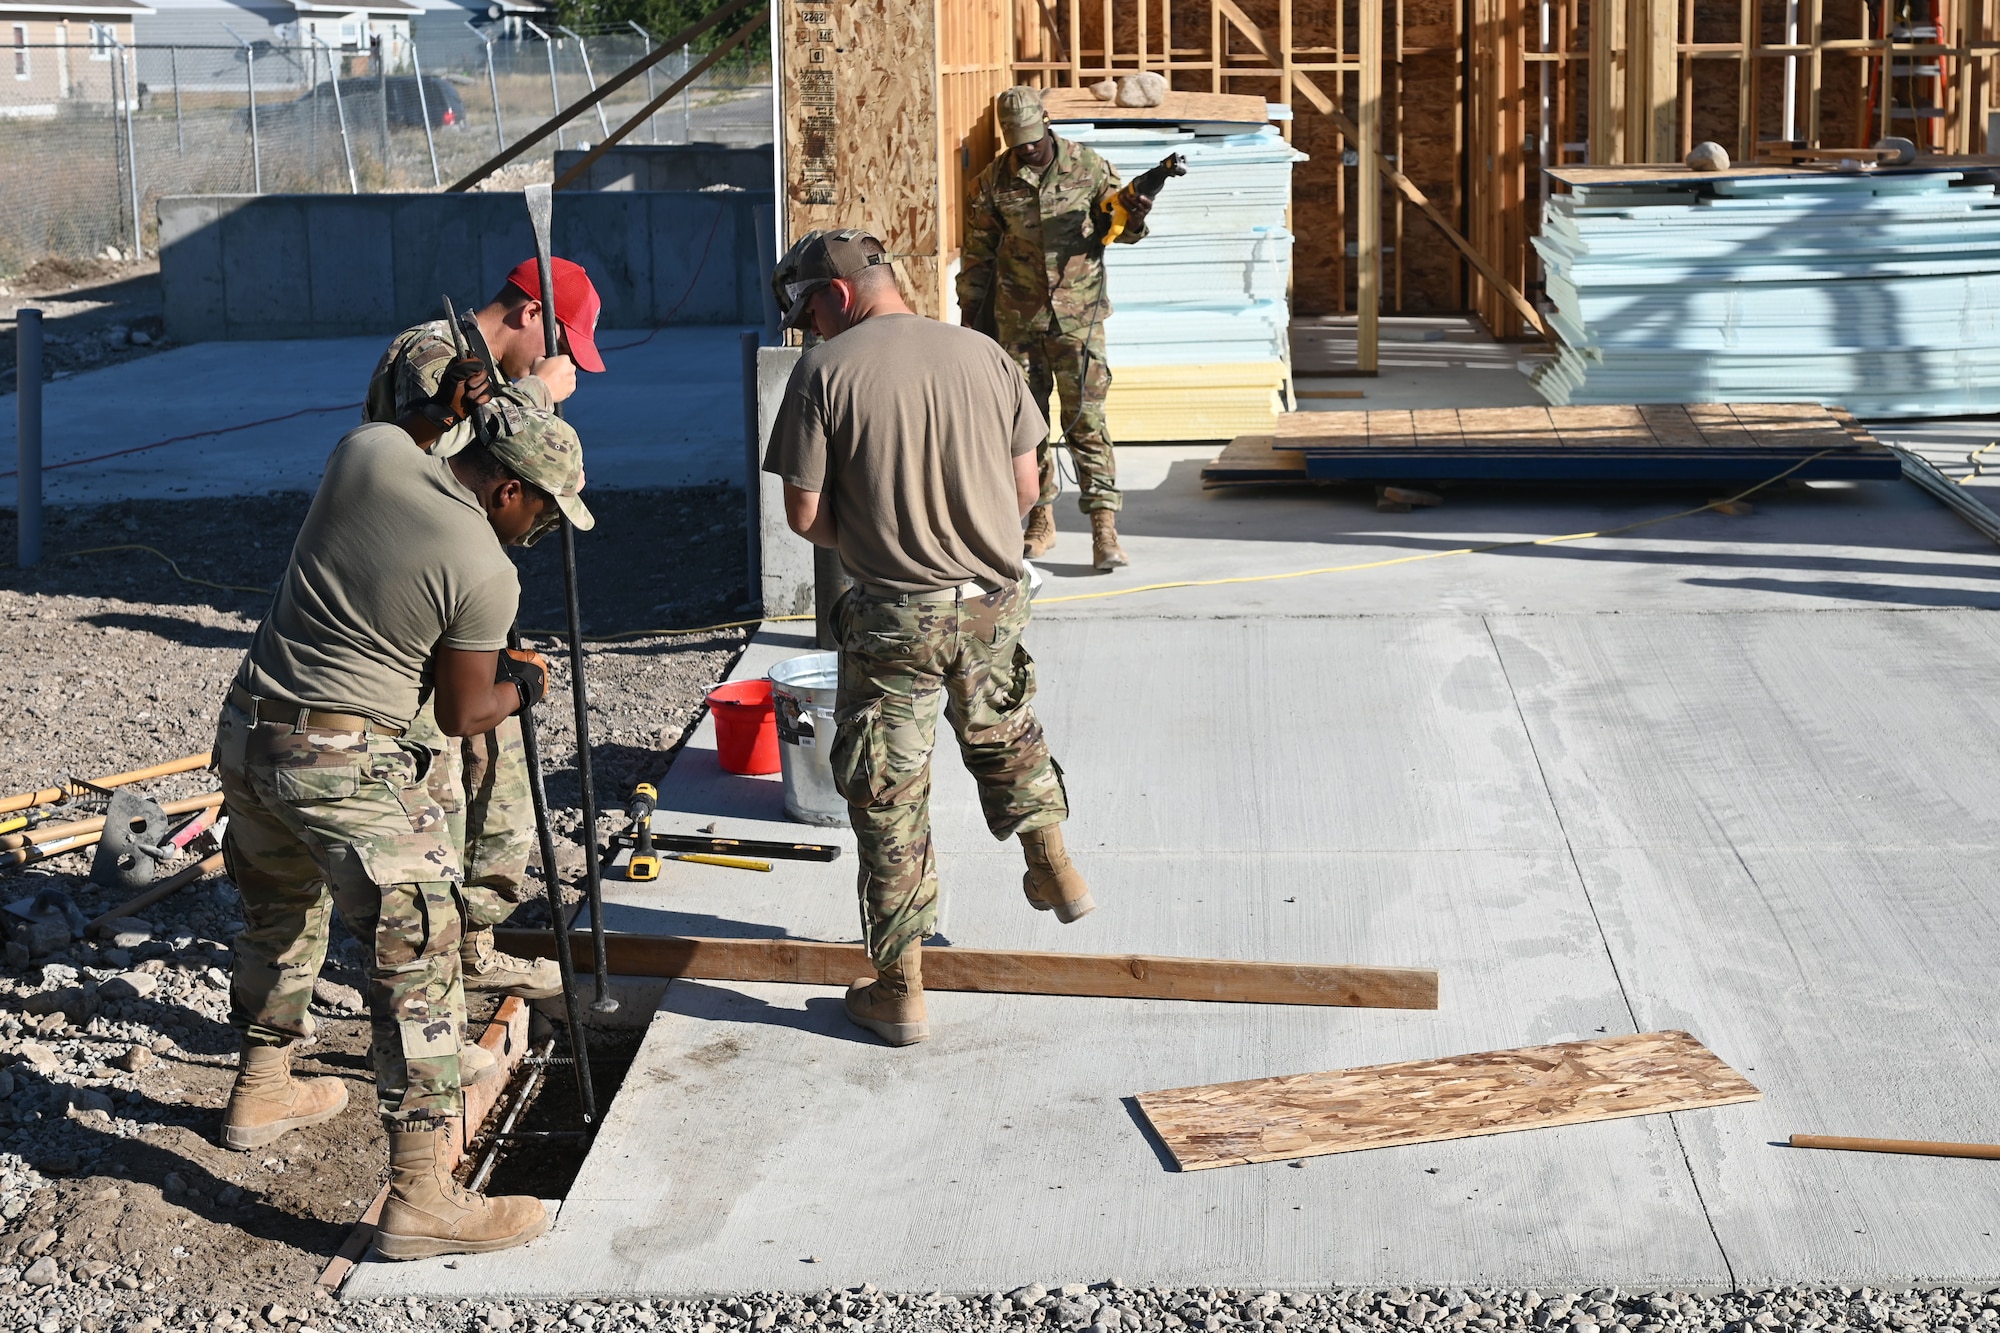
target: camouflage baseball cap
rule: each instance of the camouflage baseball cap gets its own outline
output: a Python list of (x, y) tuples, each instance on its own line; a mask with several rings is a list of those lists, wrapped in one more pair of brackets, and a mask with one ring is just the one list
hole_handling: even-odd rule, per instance
[[(826, 231), (815, 229), (808, 232), (779, 260), (773, 271), (772, 286), (782, 313), (784, 327), (804, 328), (808, 302), (815, 291), (835, 279), (851, 277), (871, 267), (891, 264), (892, 257), (886, 253), (880, 238), (860, 227)], [(873, 241), (873, 251), (864, 245)]]
[(1039, 141), (1047, 131), (1048, 121), (1041, 99), (1041, 90), (1032, 87), (1016, 86), (1002, 91), (997, 98), (997, 119), (1006, 144), (1009, 149)]
[(581, 440), (561, 417), (528, 403), (511, 388), (496, 393), (490, 401), (476, 409), (478, 434), (494, 457), (522, 480), (552, 495), (563, 513), (577, 530), (590, 530), (595, 520), (579, 497), (585, 481)]

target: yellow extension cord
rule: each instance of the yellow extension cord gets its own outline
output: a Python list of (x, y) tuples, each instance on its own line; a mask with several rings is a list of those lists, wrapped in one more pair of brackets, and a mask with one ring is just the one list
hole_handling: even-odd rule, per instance
[[(1519, 539), (1342, 565), (1317, 567), (1280, 573), (1164, 582), (1101, 591), (1035, 598), (1036, 606), (1112, 598), (1173, 589), (1249, 584), (1376, 569), (1522, 547), (1547, 546), (1618, 535), (1736, 503), (1783, 480), (1809, 464), (1839, 449), (1821, 450), (1737, 494), (1691, 508), (1613, 528), (1532, 539)], [(768, 623), (814, 620), (812, 613), (751, 618), (685, 629), (660, 628), (584, 637), (586, 642), (613, 642), (639, 638), (695, 636)], [(272, 590), (222, 584), (185, 575), (170, 557), (150, 546), (124, 545), (65, 552), (64, 557), (133, 550), (146, 552), (164, 560), (176, 576), (190, 583), (230, 591), (271, 595)], [(536, 637), (567, 637), (562, 631), (525, 630)]]

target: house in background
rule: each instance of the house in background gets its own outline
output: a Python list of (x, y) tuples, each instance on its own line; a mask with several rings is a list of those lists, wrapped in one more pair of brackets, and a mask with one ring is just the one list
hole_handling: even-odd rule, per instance
[[(259, 89), (296, 89), (327, 77), (326, 52), (329, 48), (345, 75), (370, 58), (377, 38), (385, 44), (391, 70), (408, 69), (415, 22), (423, 11), (415, 0), (189, 0), (147, 0), (153, 7), (136, 25), (141, 46), (181, 48), (175, 57), (183, 90), (237, 90), (246, 87), (244, 44), (256, 51), (256, 76)], [(148, 57), (148, 72), (161, 65), (157, 57)]]
[(121, 101), (117, 47), (134, 43), (134, 19), (154, 11), (139, 0), (0, 0), (0, 32), (8, 49), (5, 70), (0, 72), (0, 117), (54, 117), (66, 106), (117, 105)]

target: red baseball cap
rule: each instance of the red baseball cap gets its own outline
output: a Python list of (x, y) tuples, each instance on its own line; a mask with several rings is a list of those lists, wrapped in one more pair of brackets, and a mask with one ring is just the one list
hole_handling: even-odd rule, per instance
[[(583, 266), (556, 256), (551, 261), (556, 317), (566, 336), (569, 353), (578, 367), (588, 372), (601, 373), (606, 369), (594, 343), (594, 333), (601, 311), (601, 300)], [(507, 282), (534, 299), (541, 299), (538, 260), (528, 259), (516, 266), (508, 276)]]

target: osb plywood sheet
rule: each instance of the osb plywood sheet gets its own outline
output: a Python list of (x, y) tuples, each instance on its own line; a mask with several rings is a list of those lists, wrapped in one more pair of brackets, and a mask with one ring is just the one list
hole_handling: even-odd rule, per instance
[(1761, 1099), (1760, 1091), (1684, 1031), (1662, 1031), (1603, 1039), (1140, 1094), (1136, 1101), (1180, 1168), (1188, 1171), (1711, 1107)]
[(939, 317), (943, 312), (940, 279), (938, 77), (934, 0), (779, 0), (788, 243), (814, 228), (865, 226), (876, 232), (896, 255), (907, 298), (919, 312)]
[(1268, 120), (1266, 99), (1250, 95), (1170, 91), (1159, 106), (1128, 108), (1100, 100), (1086, 89), (1051, 89), (1043, 94), (1043, 106), (1052, 121), (1183, 120), (1264, 123)]
[(1316, 451), (1395, 448), (1534, 449), (1781, 449), (1789, 451), (1880, 447), (1848, 430), (1837, 412), (1814, 404), (1692, 404), (1688, 405), (1592, 405), (1441, 410), (1316, 411), (1284, 413), (1274, 429), (1275, 448)]

